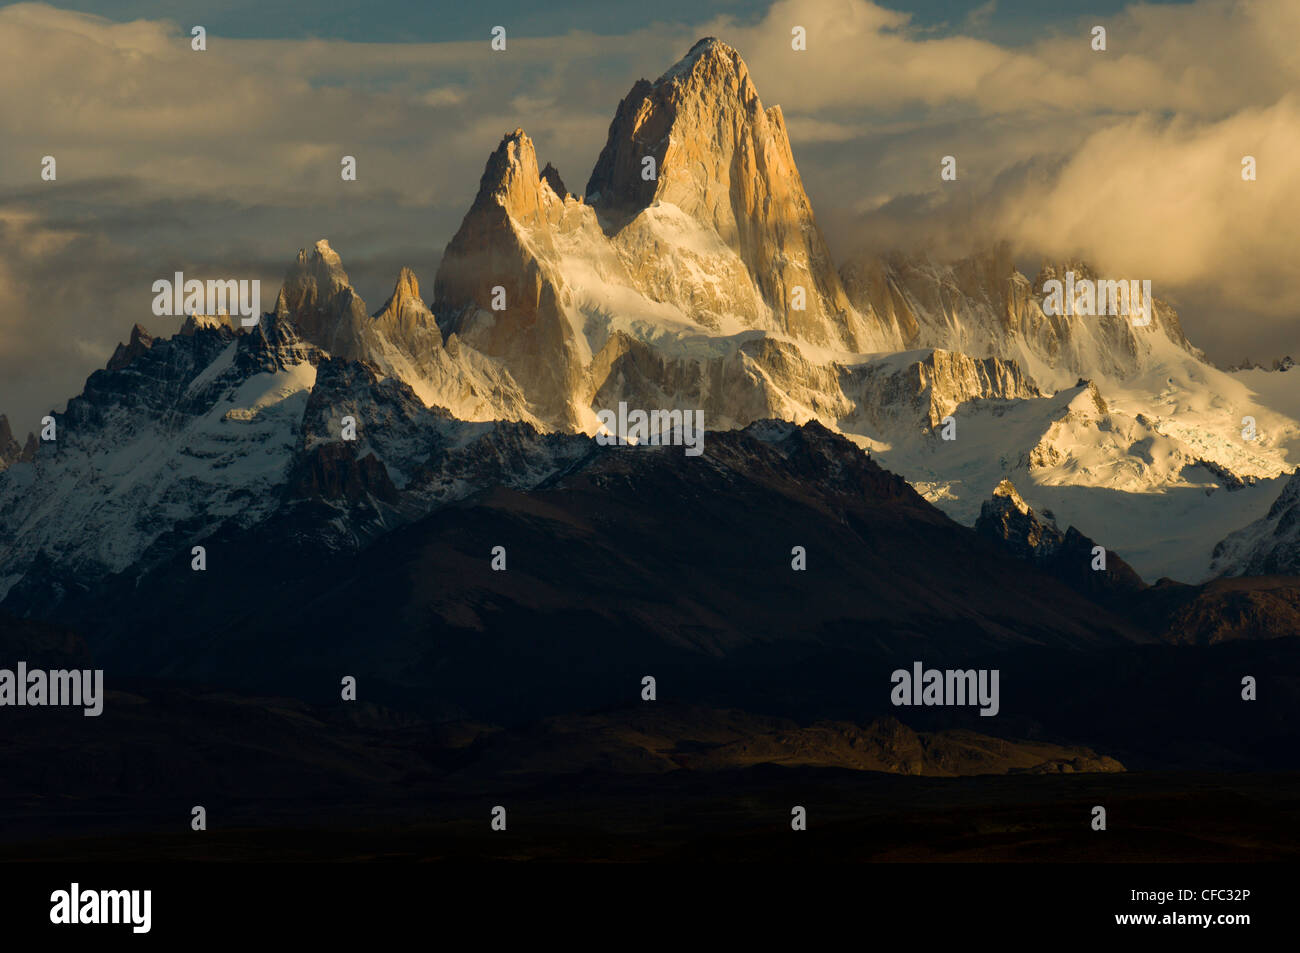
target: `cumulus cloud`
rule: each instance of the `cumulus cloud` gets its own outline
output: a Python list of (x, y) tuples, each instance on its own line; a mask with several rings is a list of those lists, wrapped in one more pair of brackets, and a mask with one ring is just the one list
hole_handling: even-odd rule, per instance
[[(1296, 315), (1294, 292), (1300, 284), (1300, 266), (1293, 252), (1300, 242), (1300, 98), (1291, 93), (1270, 107), (1247, 109), (1227, 119), (1205, 124), (1140, 115), (1097, 131), (1084, 142), (1049, 183), (1027, 185), (1001, 212), (998, 229), (1025, 244), (1059, 256), (1082, 250), (1099, 265), (1153, 276), (1173, 285), (1214, 285), (1244, 308), (1273, 314)], [(1250, 154), (1258, 164), (1258, 181), (1243, 181), (1241, 160)]]
[(206, 52), (191, 51), (189, 34), (174, 22), (121, 23), (36, 4), (0, 7), (0, 109), (6, 133), (0, 151), (0, 175), (6, 183), (32, 181), (41, 154), (57, 156), (61, 183), (124, 174), (176, 191), (233, 194), (263, 204), (294, 204), (310, 191), (327, 201), (340, 187), (338, 168), (343, 154), (356, 155), (363, 168), (351, 190), (362, 192), (399, 183), (412, 198), (433, 205), (449, 186), (457, 189), (446, 201), (463, 202), (463, 185), (476, 183), (485, 156), (505, 131), (526, 124), (541, 147), (569, 154), (574, 123), (607, 127), (614, 94), (597, 76), (626, 75), (640, 63), (653, 70), (677, 56), (686, 36), (513, 38), (508, 54), (492, 54), (487, 42), (382, 44), (313, 40), (237, 40), (209, 35)]
[[(1300, 64), (1288, 39), (1300, 32), (1300, 6), (1289, 0), (1203, 0), (1187, 5), (1137, 5), (1099, 21), (1107, 29), (1108, 49), (1103, 53), (1091, 49), (1091, 28), (1098, 18), (1065, 23), (1027, 46), (1004, 48), (989, 40), (959, 34), (937, 35), (912, 25), (910, 16), (863, 0), (778, 0), (758, 23), (746, 24), (722, 16), (711, 27), (743, 52), (764, 97), (801, 111), (834, 106), (894, 111), (918, 107), (962, 106), (984, 115), (1171, 110), (1194, 116), (1224, 116), (1248, 104), (1272, 103), (1298, 85)], [(790, 46), (790, 30), (797, 24), (807, 29), (807, 52), (794, 52)]]

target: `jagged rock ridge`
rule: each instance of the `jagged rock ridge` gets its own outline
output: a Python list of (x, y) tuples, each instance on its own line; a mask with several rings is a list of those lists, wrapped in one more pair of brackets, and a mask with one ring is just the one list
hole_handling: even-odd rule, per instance
[(1144, 589), (1145, 585), (1138, 574), (1115, 552), (1099, 553), (1096, 542), (1072, 526), (1062, 533), (1051, 519), (1041, 520), (1025, 502), (1010, 481), (1004, 479), (995, 489), (993, 495), (983, 506), (975, 527), (977, 533), (996, 541), (1014, 556), (1046, 570), (1077, 590), (1104, 603), (1111, 603)]
[[(735, 429), (766, 418), (819, 423), (850, 436), (956, 517), (972, 523), (979, 503), (997, 480), (1013, 475), (1031, 500), (1042, 486), (1087, 486), (1137, 494), (1174, 487), (1241, 488), (1284, 472), (1281, 449), (1297, 425), (1257, 407), (1243, 387), (1207, 365), (1185, 339), (1172, 308), (1157, 299), (1151, 327), (1135, 328), (1123, 318), (1045, 316), (1039, 304), (1042, 281), (1068, 270), (1093, 275), (1084, 263), (1046, 264), (1033, 283), (1016, 271), (1004, 246), (953, 264), (901, 259), (852, 261), (835, 271), (798, 174), (779, 107), (764, 108), (737, 51), (710, 37), (654, 82), (640, 80), (620, 103), (584, 196), (571, 195), (553, 165), (539, 170), (533, 142), (520, 128), (508, 134), (488, 159), (475, 200), (442, 259), (429, 309), (413, 272), (403, 268), (386, 303), (372, 315), (353, 288), (339, 256), (326, 240), (298, 252), (271, 314), (252, 333), (273, 347), (259, 358), (266, 373), (290, 375), (281, 397), (315, 401), (318, 369), (365, 389), (386, 414), (402, 387), (415, 399), (400, 420), (518, 421), (541, 431), (596, 432), (595, 409), (615, 407), (702, 409), (709, 430)], [(123, 414), (162, 414), (169, 399), (183, 406), (170, 425), (187, 420), (197, 395), (174, 381), (225, 381), (231, 360), (249, 361), (256, 350), (227, 319), (189, 316), (176, 339), (155, 341), (138, 325), (101, 374), (87, 383), (86, 399), (115, 387)], [(370, 443), (377, 429), (368, 421), (355, 447), (317, 451), (300, 415), (292, 432), (277, 439), (321, 458), (293, 478), (295, 487), (373, 488), (380, 499), (405, 486), (426, 459)], [(1112, 534), (1103, 512), (1053, 500), (1062, 516)], [(219, 420), (264, 420), (275, 401), (246, 407), (234, 394)], [(12, 436), (0, 443), (0, 468), (37, 453), (33, 438), (17, 453)], [(1258, 415), (1263, 437), (1245, 445), (1234, 430), (1243, 413)], [(1183, 395), (1195, 387), (1213, 395), (1207, 412), (1189, 418)], [(270, 452), (268, 471), (282, 482), (289, 463)], [(957, 440), (939, 439), (940, 423), (956, 421)], [(160, 423), (119, 422), (127, 436)], [(218, 427), (197, 442), (228, 440)], [(213, 480), (201, 473), (187, 486), (207, 487)], [(199, 439), (167, 430), (167, 441)], [(226, 460), (204, 449), (195, 459)]]

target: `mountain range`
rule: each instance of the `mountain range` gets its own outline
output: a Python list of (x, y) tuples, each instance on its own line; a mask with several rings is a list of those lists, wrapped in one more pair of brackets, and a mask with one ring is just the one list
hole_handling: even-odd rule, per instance
[[(620, 102), (582, 193), (516, 128), (501, 139), (430, 286), (405, 267), (377, 311), (355, 292), (340, 254), (323, 238), (290, 259), (275, 305), (249, 328), (225, 315), (189, 314), (170, 336), (136, 325), (64, 409), (22, 426), (0, 415), (0, 664), (105, 670), (103, 717), (50, 707), (6, 707), (0, 743), (0, 854), (8, 858), (788, 858), (791, 805), (803, 805), (824, 837), (796, 838), (796, 854), (893, 860), (1293, 859), (1300, 683), (1300, 379), (1289, 360), (1220, 370), (1185, 336), (1173, 304), (1156, 294), (1149, 320), (1044, 310), (1049, 282), (1141, 278), (1099, 274), (1084, 260), (1045, 261), (1027, 278), (1006, 242), (946, 262), (924, 253), (835, 254), (818, 228), (780, 107), (764, 105), (737, 50), (708, 37), (656, 81), (638, 80)], [(890, 685), (915, 666), (999, 675), (995, 718), (973, 705), (898, 705)], [(492, 804), (510, 804), (511, 837), (484, 837)], [(684, 452), (684, 414), (703, 413), (702, 454)], [(207, 806), (213, 833), (190, 836), (190, 804)], [(1088, 827), (1096, 804), (1110, 810), (1115, 837)]]
[[(1294, 412), (1251, 385), (1261, 370), (1220, 371), (1185, 337), (1173, 306), (1157, 297), (1146, 327), (1118, 315), (1045, 314), (1043, 285), (1066, 274), (1099, 278), (1084, 261), (1046, 262), (1032, 281), (1016, 270), (1007, 244), (947, 263), (920, 256), (850, 257), (837, 268), (803, 188), (780, 107), (764, 107), (738, 52), (709, 37), (654, 82), (639, 80), (619, 104), (583, 194), (574, 194), (518, 128), (488, 157), (477, 194), (445, 252), (427, 304), (415, 274), (403, 268), (387, 301), (373, 313), (353, 289), (338, 253), (323, 239), (291, 261), (273, 310), (247, 329), (222, 316), (190, 315), (174, 336), (154, 339), (139, 326), (54, 419), (55, 438), (19, 440), (0, 416), (0, 610), (88, 631), (97, 652), (136, 672), (240, 681), (290, 668), (303, 691), (347, 663), (360, 630), (376, 633), (367, 669), (399, 698), (440, 683), (436, 708), (502, 710), (521, 705), (521, 684), (463, 677), (493, 647), (532, 659), (576, 697), (602, 704), (575, 673), (634, 672), (649, 659), (686, 672), (692, 660), (749, 657), (790, 664), (806, 644), (893, 657), (919, 638), (937, 657), (1041, 644), (1072, 648), (1164, 640), (1202, 642), (1299, 633), (1295, 584), (1274, 578), (1298, 572), (1297, 480), (1287, 456), (1300, 437)], [(617, 407), (703, 410), (708, 433), (698, 462), (669, 447), (599, 446), (597, 411)], [(493, 547), (506, 547), (508, 571), (489, 568)], [(803, 547), (810, 569), (791, 570), (793, 548)], [(1098, 547), (1109, 554), (1105, 571), (1090, 567)], [(1172, 605), (1190, 622), (1171, 632)]]

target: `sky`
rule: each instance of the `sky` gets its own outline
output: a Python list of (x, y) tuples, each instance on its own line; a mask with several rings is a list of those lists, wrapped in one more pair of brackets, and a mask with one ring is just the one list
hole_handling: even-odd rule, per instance
[[(76, 393), (138, 321), (155, 334), (173, 334), (178, 320), (152, 315), (152, 282), (178, 271), (197, 278), (260, 277), (267, 309), (296, 250), (328, 237), (372, 312), (381, 307), (403, 265), (412, 267), (428, 299), (440, 256), (473, 199), (486, 159), (504, 134), (521, 125), (574, 191), (582, 191), (621, 98), (638, 78), (663, 74), (701, 36), (716, 35), (741, 51), (765, 105), (781, 104), (807, 191), (836, 259), (895, 250), (952, 258), (1005, 238), (1032, 273), (1041, 257), (1082, 257), (1102, 271), (1152, 279), (1154, 292), (1176, 304), (1189, 337), (1219, 362), (1300, 353), (1300, 67), (1300, 4), (1292, 0), (1221, 0), (1152, 4), (1026, 0), (890, 3), (850, 0), (618, 3), (603, 1), (315, 4), (123, 0), (60, 5), (0, 3), (0, 407), (21, 434)], [(957, 157), (958, 181), (941, 183), (938, 164), (945, 154)], [(793, 24), (808, 30), (808, 53), (789, 50)], [(1243, 155), (1256, 156), (1258, 179), (1244, 183), (1239, 170)], [(357, 181), (340, 180), (343, 155), (357, 157)], [(1091, 50), (1091, 28), (1107, 27), (1107, 51)], [(506, 27), (507, 51), (491, 51), (490, 30)], [(207, 51), (191, 50), (190, 29), (207, 30)], [(41, 180), (42, 158), (55, 156), (57, 179)]]
[[(580, 31), (603, 35), (627, 34), (657, 23), (699, 24), (724, 16), (748, 26), (760, 21), (771, 5), (763, 0), (723, 0), (709, 4), (696, 0), (657, 0), (652, 4), (598, 0), (553, 0), (547, 4), (529, 0), (489, 0), (477, 3), (376, 0), (363, 5), (335, 0), (314, 3), (306, 17), (300, 4), (269, 4), (261, 0), (225, 0), (217, 6), (206, 0), (115, 0), (57, 4), (62, 9), (91, 14), (119, 22), (166, 19), (203, 26), (225, 37), (244, 39), (293, 39), (316, 38), (363, 42), (404, 43), (472, 41), (484, 35), (486, 25), (506, 25), (521, 37), (554, 36)], [(923, 0), (886, 5), (909, 14), (912, 26), (924, 28), (968, 27), (978, 21), (1005, 42), (1021, 40), (1068, 17), (1117, 13), (1126, 5), (1120, 0), (1001, 0), (991, 5), (985, 0)]]

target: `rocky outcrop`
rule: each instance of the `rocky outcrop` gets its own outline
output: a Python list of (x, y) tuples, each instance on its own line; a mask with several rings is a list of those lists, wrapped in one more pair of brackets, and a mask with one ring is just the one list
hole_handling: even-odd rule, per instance
[[(0, 414), (0, 472), (15, 463), (22, 462), (25, 458), (24, 448), (14, 437), (7, 416)], [(28, 445), (34, 452), (34, 435), (29, 434)]]
[(918, 776), (951, 777), (990, 774), (1090, 772), (1123, 772), (1123, 764), (1090, 749), (1027, 741), (1010, 741), (967, 730), (918, 731), (889, 716), (863, 724), (834, 720), (802, 724), (789, 719), (757, 716), (736, 710), (714, 710), (667, 703), (652, 712), (624, 709), (545, 719), (520, 732), (503, 731), (481, 745), (484, 756), (477, 769), (507, 765), (535, 776), (558, 771), (577, 771), (590, 764), (612, 765), (630, 773), (733, 771), (763, 765), (828, 768)]
[(362, 330), (359, 350), (352, 357), (371, 363), (383, 373), (406, 382), (427, 406), (444, 408), (464, 420), (521, 420), (536, 422), (521, 387), (504, 367), (491, 361), (472, 348), (466, 347), (454, 335), (444, 344), (436, 319), (421, 297), (418, 281), (410, 269), (403, 268), (390, 298)]
[(621, 102), (586, 189), (587, 200), (602, 212), (608, 228), (617, 231), (655, 203), (670, 204), (713, 233), (740, 257), (783, 332), (810, 343), (854, 352), (881, 349), (887, 338), (871, 318), (857, 314), (845, 294), (803, 188), (780, 107), (764, 108), (738, 52), (714, 38), (705, 38), (693, 46), (688, 55), (655, 82), (639, 81)]
[(906, 352), (843, 370), (841, 379), (854, 411), (842, 423), (846, 430), (861, 432), (865, 429), (888, 435), (932, 430), (964, 404), (986, 400), (1012, 400), (1045, 397), (1015, 362), (993, 358), (975, 359), (961, 353), (939, 350), (927, 352)]
[(1053, 555), (1059, 550), (1064, 540), (1064, 534), (1050, 521), (1040, 520), (1024, 500), (1009, 480), (1003, 480), (995, 489), (991, 498), (984, 503), (976, 528), (978, 532), (1001, 543), (1006, 550), (1019, 558), (1031, 561), (1040, 561)]
[(278, 506), (279, 490), (297, 444), (297, 428), (322, 352), (299, 336), (293, 324), (269, 314), (255, 327), (238, 333), (225, 326), (203, 327), (139, 349), (128, 362), (94, 372), (63, 413), (54, 413), (58, 438), (33, 456), (33, 470), (21, 479), (0, 479), (0, 589), (45, 559), (56, 561), (60, 571), (87, 584), (96, 578), (184, 550), (224, 521), (253, 522)]
[(273, 312), (279, 317), (292, 321), (301, 331), (305, 338), (333, 354), (351, 356), (360, 350), (360, 335), (367, 319), (364, 303), (352, 288), (339, 256), (324, 238), (316, 243), (312, 251), (300, 250), (296, 260), (287, 273)]
[(548, 162), (542, 171), (540, 177), (551, 189), (554, 194), (562, 200), (568, 197), (569, 193), (560, 176), (558, 171), (552, 164)]
[(290, 477), (287, 490), (290, 498), (310, 499), (314, 498), (355, 504), (367, 496), (388, 503), (395, 503), (399, 494), (382, 463), (372, 453), (358, 459), (356, 451), (351, 445), (343, 443), (329, 443), (316, 446), (297, 463)]
[(566, 204), (549, 187), (542, 189), (533, 143), (519, 128), (504, 138), (487, 163), (476, 199), (445, 252), (435, 284), (435, 306), (447, 334), (498, 361), (523, 390), (534, 413), (552, 426), (581, 430), (581, 417), (574, 405), (574, 395), (581, 390), (585, 349), (561, 305), (564, 284), (558, 268), (551, 226), (559, 224)]
[(1095, 541), (1072, 526), (1062, 533), (1052, 520), (1040, 519), (1026, 503), (1009, 480), (1002, 480), (983, 506), (975, 527), (977, 533), (996, 542), (1008, 552), (1047, 571), (1078, 591), (1103, 604), (1118, 604), (1147, 587), (1142, 579), (1117, 553), (1106, 551), (1104, 569), (1093, 569), (1097, 557)]
[(371, 363), (382, 375), (395, 377), (409, 385), (426, 405), (444, 407), (464, 420), (534, 420), (522, 390), (506, 370), (453, 338), (445, 343), (435, 317), (421, 297), (418, 280), (410, 268), (402, 268), (390, 297), (373, 316), (367, 314), (365, 302), (353, 289), (340, 257), (324, 238), (309, 252), (302, 249), (287, 273), (274, 313), (277, 318), (297, 328), (303, 338), (332, 356)]
[(1162, 579), (1133, 602), (1132, 617), (1145, 624), (1164, 641), (1172, 643), (1206, 645), (1239, 640), (1266, 640), (1300, 636), (1300, 581), (1294, 574), (1232, 577), (1226, 576), (1193, 586)]
[(107, 365), (108, 370), (116, 370), (124, 367), (142, 353), (153, 345), (154, 338), (138, 323), (133, 326), (127, 345), (118, 344)]
[(850, 259), (840, 268), (847, 294), (857, 308), (877, 314), (882, 322), (899, 335), (905, 346), (945, 348), (969, 354), (1017, 360), (1024, 367), (1037, 368), (1035, 382), (1048, 389), (1065, 386), (1073, 376), (1131, 378), (1172, 350), (1202, 361), (1205, 356), (1187, 341), (1173, 306), (1154, 295), (1151, 325), (1136, 328), (1131, 318), (1120, 315), (1051, 315), (1044, 313), (1045, 283), (1072, 272), (1076, 280), (1121, 279), (1119, 275), (1100, 276), (1084, 261), (1046, 262), (1032, 281), (1016, 269), (1009, 244), (1001, 243), (962, 259), (945, 263), (922, 257), (860, 255)]

